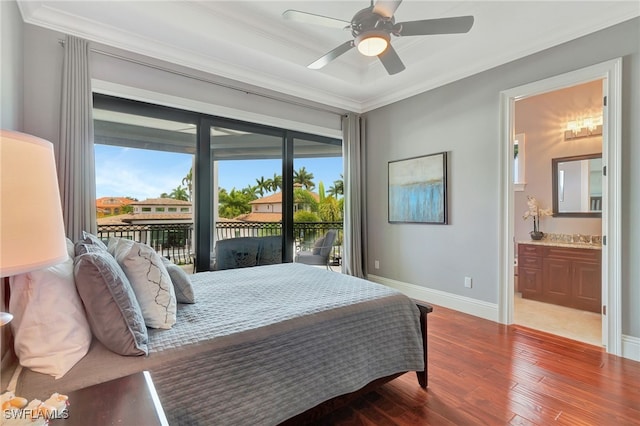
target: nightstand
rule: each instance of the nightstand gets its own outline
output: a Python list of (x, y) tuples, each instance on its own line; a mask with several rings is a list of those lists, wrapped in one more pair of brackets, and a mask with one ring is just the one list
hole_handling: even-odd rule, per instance
[(80, 425), (84, 426), (89, 425), (99, 426), (104, 425), (155, 425), (168, 426), (168, 422), (157, 394), (149, 372), (144, 371), (68, 393), (70, 405), (67, 418), (56, 419), (50, 422), (51, 425), (62, 425), (67, 426)]

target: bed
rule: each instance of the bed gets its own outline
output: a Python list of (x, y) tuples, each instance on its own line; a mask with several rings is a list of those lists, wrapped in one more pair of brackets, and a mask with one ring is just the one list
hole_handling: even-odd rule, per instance
[(328, 402), (409, 371), (417, 371), (421, 386), (426, 387), (426, 315), (430, 308), (417, 305), (405, 295), (381, 285), (342, 274), (298, 264), (279, 264), (249, 268), (193, 274), (191, 279), (197, 299), (195, 304), (178, 304), (177, 323), (169, 330), (149, 330), (149, 356), (125, 357), (110, 351), (94, 338), (88, 354), (59, 380), (24, 368), (17, 382), (16, 393), (30, 399), (55, 392), (65, 393), (143, 370), (150, 371), (170, 425), (231, 424), (273, 425), (318, 412), (316, 407), (328, 407)]

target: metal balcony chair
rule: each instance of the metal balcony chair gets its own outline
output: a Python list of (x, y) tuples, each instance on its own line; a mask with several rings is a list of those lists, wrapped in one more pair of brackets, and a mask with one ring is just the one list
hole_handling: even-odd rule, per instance
[(294, 261), (297, 263), (320, 266), (324, 265), (326, 268), (330, 270), (329, 262), (332, 249), (337, 237), (337, 230), (329, 230), (324, 235), (314, 242), (312, 249), (308, 251), (299, 251), (296, 255)]

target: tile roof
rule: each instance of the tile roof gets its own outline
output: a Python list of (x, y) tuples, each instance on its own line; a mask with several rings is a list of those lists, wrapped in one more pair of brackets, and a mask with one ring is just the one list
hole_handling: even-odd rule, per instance
[(177, 205), (190, 206), (193, 204), (188, 201), (179, 200), (171, 198), (150, 198), (145, 200), (137, 202), (132, 203), (132, 205), (136, 205), (140, 206), (145, 205), (145, 206), (152, 205)]
[(234, 218), (240, 221), (247, 222), (281, 222), (282, 218), (282, 213), (267, 213), (253, 212), (251, 213), (244, 214)]
[(108, 197), (101, 197), (96, 199), (96, 206), (99, 208), (104, 208), (117, 207), (127, 205), (135, 202), (136, 201), (126, 197), (112, 197), (106, 196)]
[(151, 220), (156, 221), (160, 220), (171, 221), (193, 221), (190, 213), (166, 213), (162, 214), (144, 213), (142, 214), (127, 214), (104, 217), (97, 220), (97, 225), (117, 225), (121, 224), (123, 225), (130, 224), (135, 221)]

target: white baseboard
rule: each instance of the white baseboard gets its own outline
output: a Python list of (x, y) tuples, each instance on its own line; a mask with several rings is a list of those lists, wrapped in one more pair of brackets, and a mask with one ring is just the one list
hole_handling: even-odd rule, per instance
[(631, 360), (640, 361), (640, 338), (632, 336), (622, 335), (622, 356)]
[[(368, 277), (369, 280), (395, 289), (414, 299), (444, 307), (492, 321), (498, 322), (498, 308), (497, 304), (480, 301), (466, 297), (427, 288), (387, 278), (369, 274)], [(622, 357), (640, 362), (640, 338), (632, 336), (622, 335)]]
[(498, 322), (498, 305), (474, 299), (424, 287), (370, 274), (369, 273), (368, 280), (388, 286), (402, 292), (411, 298), (451, 309), (496, 322)]

